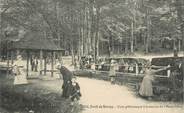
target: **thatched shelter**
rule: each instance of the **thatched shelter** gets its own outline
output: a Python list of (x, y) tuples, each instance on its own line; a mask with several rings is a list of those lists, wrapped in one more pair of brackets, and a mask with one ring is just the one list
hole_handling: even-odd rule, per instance
[(53, 40), (50, 38), (45, 37), (43, 33), (37, 32), (28, 32), (30, 33), (26, 33), (24, 36), (24, 38), (22, 38), (18, 41), (13, 43), (13, 48), (16, 49), (30, 50), (37, 51), (35, 50), (41, 51), (39, 50), (48, 51), (63, 51), (63, 49), (59, 47), (59, 46), (55, 44)]
[[(29, 74), (29, 63), (31, 56), (30, 52), (39, 52), (40, 56), (40, 61), (42, 65), (42, 59), (44, 59), (44, 69), (39, 71), (42, 72), (43, 70), (45, 75), (48, 70), (47, 69), (46, 58), (46, 53), (51, 53), (51, 70), (48, 71), (51, 72), (51, 76), (53, 76), (54, 64), (54, 54), (56, 53), (60, 53), (64, 51), (60, 46), (56, 45), (52, 39), (50, 38), (45, 37), (45, 35), (43, 33), (39, 32), (29, 32), (25, 34), (24, 37), (19, 40), (15, 41), (11, 41), (11, 48), (9, 52), (11, 52), (11, 60), (12, 58), (12, 51), (21, 50), (26, 51), (27, 65), (27, 77)], [(44, 53), (45, 55), (43, 55)]]

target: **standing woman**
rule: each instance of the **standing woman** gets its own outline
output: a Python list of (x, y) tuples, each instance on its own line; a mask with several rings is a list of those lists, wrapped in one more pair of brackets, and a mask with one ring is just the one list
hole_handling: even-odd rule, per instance
[(116, 67), (116, 61), (115, 60), (111, 60), (110, 67), (109, 75), (111, 83), (114, 84), (115, 84), (115, 79), (116, 73), (116, 69), (117, 65)]
[(150, 101), (154, 95), (153, 92), (153, 88), (152, 83), (154, 79), (154, 74), (157, 72), (162, 71), (167, 69), (169, 67), (161, 68), (163, 69), (153, 70), (152, 71), (151, 66), (146, 66), (145, 73), (145, 75), (142, 81), (139, 91), (140, 96), (148, 98)]
[(59, 67), (61, 68), (57, 68), (59, 69), (62, 76), (61, 78), (63, 78), (63, 83), (62, 88), (63, 90), (62, 97), (68, 98), (69, 96), (70, 88), (71, 90), (72, 80), (73, 76), (74, 76), (72, 72), (64, 66)]
[(151, 98), (153, 95), (152, 81), (154, 80), (153, 74), (152, 73), (150, 67), (147, 67), (145, 71), (145, 75), (142, 81), (139, 91), (139, 93), (141, 96)]
[(26, 75), (24, 72), (24, 68), (22, 60), (22, 58), (19, 54), (17, 57), (17, 61), (14, 62), (13, 67), (13, 72), (15, 76), (14, 83), (14, 85), (27, 84), (28, 83)]

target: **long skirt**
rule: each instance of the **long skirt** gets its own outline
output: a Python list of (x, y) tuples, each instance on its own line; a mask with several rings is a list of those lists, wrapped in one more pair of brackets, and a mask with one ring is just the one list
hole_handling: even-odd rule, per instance
[(18, 76), (15, 76), (14, 83), (14, 85), (25, 84), (29, 83), (28, 82), (25, 76), (20, 75), (16, 75)]
[(22, 70), (20, 70), (20, 73), (15, 76), (14, 81), (14, 85), (27, 84), (28, 82), (26, 76), (25, 72), (24, 74)]
[(152, 79), (148, 77), (144, 77), (140, 87), (139, 93), (140, 95), (145, 97), (149, 97), (153, 96), (153, 92), (152, 83)]
[(68, 82), (70, 83), (64, 83), (62, 87), (63, 90), (62, 97), (69, 98), (70, 94), (71, 96), (72, 90), (72, 83)]

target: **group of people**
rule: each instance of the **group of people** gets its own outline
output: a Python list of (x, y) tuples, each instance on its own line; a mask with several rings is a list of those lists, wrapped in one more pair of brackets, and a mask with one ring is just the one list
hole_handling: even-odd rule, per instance
[[(70, 71), (64, 66), (59, 65), (57, 68), (59, 69), (60, 73), (61, 76), (62, 74), (63, 83), (62, 87), (63, 91), (62, 96), (63, 97), (67, 99), (68, 99), (68, 98), (72, 100), (72, 101), (79, 100), (81, 96), (80, 87), (78, 83), (76, 81), (76, 77), (74, 77), (73, 73)], [(14, 85), (28, 84), (27, 76), (26, 75), (24, 65), (23, 65), (24, 63), (21, 56), (19, 55), (18, 54), (17, 59), (14, 63), (12, 67), (13, 67), (12, 70), (14, 77)], [(37, 63), (37, 59), (34, 59), (32, 63), (33, 68), (31, 68), (35, 71), (37, 71), (37, 65), (36, 67)]]
[[(167, 66), (162, 67), (158, 69), (154, 69), (159, 67), (155, 66), (154, 66), (149, 63), (143, 67), (142, 65), (141, 71), (143, 68), (144, 70), (144, 74), (145, 76), (143, 78), (138, 92), (141, 97), (144, 97), (150, 99), (154, 96), (153, 91), (153, 86), (152, 84), (155, 79), (154, 75), (157, 75), (155, 74), (163, 71), (166, 71), (167, 75), (167, 77), (170, 77), (171, 75), (171, 71), (173, 67), (169, 65)], [(113, 85), (115, 83), (115, 79), (117, 68), (117, 62), (115, 60), (111, 60), (110, 65), (109, 78), (110, 76), (110, 81)], [(181, 68), (183, 67), (179, 65), (180, 69)]]
[(80, 62), (80, 69), (91, 69), (92, 67), (92, 65), (94, 62), (93, 56), (85, 56), (81, 57), (79, 64)]
[(97, 63), (96, 66), (96, 70), (104, 71), (108, 71), (111, 70), (111, 66), (113, 63), (113, 66), (115, 61), (116, 67), (116, 71), (124, 73), (128, 73), (143, 74), (145, 72), (145, 68), (143, 67), (145, 67), (145, 63), (141, 62), (135, 62), (137, 61), (132, 62), (126, 61), (126, 62), (123, 60), (120, 61), (112, 59), (111, 58), (110, 63), (108, 60), (104, 59), (99, 59), (98, 65)]
[(146, 65), (140, 62), (136, 63), (138, 62), (131, 63), (127, 62), (124, 62), (122, 66), (121, 64), (120, 67), (119, 71), (121, 72), (130, 73), (143, 74), (145, 70), (144, 66), (145, 67), (144, 65)]
[[(62, 88), (63, 90), (62, 97), (66, 98), (66, 99), (70, 98), (73, 102), (75, 100), (79, 100), (81, 96), (80, 87), (78, 83), (77, 84), (76, 79), (71, 71), (68, 70), (65, 66), (59, 65), (57, 68), (59, 69), (61, 76), (62, 74), (63, 82)], [(171, 72), (171, 66), (169, 65), (159, 69), (155, 70), (153, 70), (151, 64), (147, 64), (144, 68), (145, 68), (145, 76), (144, 76), (140, 86), (139, 93), (140, 96), (145, 97), (149, 99), (153, 97), (154, 96), (153, 92), (153, 88), (152, 83), (154, 81), (154, 77), (155, 73), (165, 70), (167, 71), (168, 78), (170, 76)], [(13, 72), (15, 76), (14, 83), (15, 85), (20, 84), (27, 84), (28, 82), (26, 76), (26, 75), (24, 72), (24, 67), (21, 62), (22, 62), (22, 57), (19, 55), (13, 65)], [(114, 84), (115, 80), (114, 77), (115, 79), (117, 68), (117, 63), (115, 60), (111, 60), (110, 64), (110, 68), (109, 75), (111, 83)], [(37, 59), (34, 59), (32, 65), (32, 66), (36, 66), (37, 64)], [(179, 69), (183, 69), (183, 66), (184, 64), (180, 64), (182, 65), (179, 65)], [(36, 71), (36, 69), (37, 67), (32, 68)], [(183, 71), (181, 71), (182, 74), (180, 75), (183, 75)], [(143, 68), (142, 66), (141, 70)]]

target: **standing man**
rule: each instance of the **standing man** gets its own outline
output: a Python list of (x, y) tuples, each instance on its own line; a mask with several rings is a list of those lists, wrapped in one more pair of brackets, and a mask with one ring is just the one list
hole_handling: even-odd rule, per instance
[(31, 57), (31, 61), (30, 59), (31, 67), (31, 71), (34, 71), (34, 60), (32, 55)]
[(38, 70), (38, 60), (36, 56), (34, 59), (34, 71), (37, 72)]
[(74, 69), (77, 70), (77, 66), (78, 62), (77, 64), (77, 60), (78, 59), (74, 58)]
[(178, 57), (178, 51), (176, 47), (174, 49), (174, 57)]

